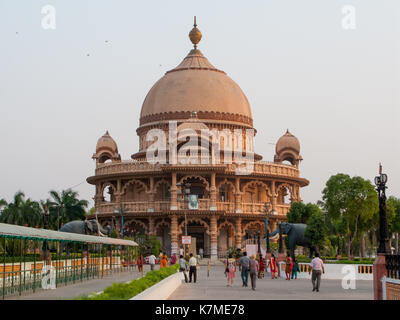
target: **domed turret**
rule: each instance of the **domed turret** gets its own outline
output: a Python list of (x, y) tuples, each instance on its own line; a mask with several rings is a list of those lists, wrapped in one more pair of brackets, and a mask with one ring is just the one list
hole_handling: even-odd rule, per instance
[(245, 95), (239, 86), (223, 71), (216, 69), (201, 52), (196, 48), (201, 38), (201, 33), (198, 29), (196, 23), (194, 27), (191, 31), (189, 35), (194, 47), (179, 65), (173, 69), (166, 72), (164, 76), (155, 83), (148, 93), (143, 103), (140, 116), (140, 125), (142, 126), (155, 122), (169, 120), (177, 120), (186, 119), (190, 117), (191, 112), (196, 111), (199, 119), (204, 122), (218, 122), (225, 121), (245, 127), (252, 128), (253, 122), (249, 103)]
[(278, 162), (280, 163), (284, 161), (289, 161), (293, 165), (298, 166), (299, 162), (303, 160), (300, 154), (300, 144), (298, 139), (294, 135), (290, 133), (288, 128), (286, 132), (282, 137), (280, 137), (276, 145), (276, 153), (274, 158), (274, 162)]
[(110, 136), (108, 131), (106, 131), (106, 132), (103, 136), (98, 139), (96, 146), (96, 153), (93, 154), (92, 158), (96, 160), (96, 164), (103, 163), (109, 160), (114, 161), (120, 161), (121, 157), (119, 153), (118, 152), (118, 148), (116, 143), (112, 137)]

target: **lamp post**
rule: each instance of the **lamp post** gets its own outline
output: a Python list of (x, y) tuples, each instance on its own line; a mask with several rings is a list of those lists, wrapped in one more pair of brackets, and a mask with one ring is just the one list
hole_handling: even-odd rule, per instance
[[(44, 229), (48, 229), (49, 219), (50, 212), (49, 212), (47, 204), (44, 205), (43, 219)], [(48, 262), (48, 245), (46, 240), (44, 240), (43, 243), (43, 247), (42, 247), (44, 259), (45, 260), (47, 265), (51, 263)]]
[(269, 234), (269, 222), (268, 218), (269, 210), (269, 205), (267, 201), (265, 204), (266, 217), (265, 220), (265, 230), (266, 248), (266, 253), (270, 253), (270, 249)]
[(47, 204), (45, 204), (44, 207), (43, 219), (44, 229), (47, 229), (48, 228), (49, 218), (49, 213), (50, 215)]
[[(183, 186), (185, 186), (185, 208), (186, 206), (188, 210), (189, 208), (189, 203), (190, 185), (191, 187), (190, 183), (187, 183)], [(186, 207), (184, 212), (185, 216), (185, 236), (189, 235), (188, 234), (187, 229), (187, 214)], [(185, 244), (185, 257), (186, 255), (188, 250), (187, 246), (189, 245)]]
[(120, 231), (121, 237), (122, 239), (124, 235), (123, 232), (124, 219), (123, 214), (122, 206), (120, 203), (120, 207), (116, 207), (114, 211), (115, 214), (117, 215), (121, 215), (121, 229)]
[(282, 255), (283, 251), (283, 241), (282, 236), (281, 223), (279, 220), (278, 224), (279, 232), (279, 253), (281, 253)]
[[(63, 218), (64, 208), (64, 204), (60, 204), (62, 205), (58, 205), (54, 206), (57, 207), (57, 230), (60, 230)], [(61, 215), (61, 221), (60, 218), (60, 208), (62, 208)]]
[(378, 193), (379, 199), (379, 244), (377, 252), (379, 254), (391, 254), (391, 251), (389, 239), (389, 235), (387, 219), (386, 208), (386, 197), (385, 192), (387, 179), (387, 175), (382, 172), (382, 167), (380, 163), (379, 168), (379, 176), (375, 176), (375, 183), (377, 187), (376, 189)]

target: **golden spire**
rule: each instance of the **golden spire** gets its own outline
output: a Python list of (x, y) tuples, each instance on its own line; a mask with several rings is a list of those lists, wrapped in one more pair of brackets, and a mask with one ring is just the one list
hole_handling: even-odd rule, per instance
[(195, 49), (197, 48), (197, 45), (200, 41), (202, 37), (202, 35), (200, 31), (197, 27), (196, 20), (196, 16), (194, 16), (194, 26), (192, 30), (190, 31), (189, 36), (190, 39), (193, 44)]

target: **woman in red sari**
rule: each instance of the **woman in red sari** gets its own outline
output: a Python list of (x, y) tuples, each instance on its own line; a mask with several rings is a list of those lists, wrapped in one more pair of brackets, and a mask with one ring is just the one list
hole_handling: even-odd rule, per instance
[(271, 254), (271, 258), (269, 262), (268, 267), (270, 267), (272, 279), (277, 279), (277, 269), (276, 260), (274, 254)]
[(139, 255), (137, 261), (137, 263), (138, 271), (141, 272), (143, 271), (143, 255)]
[(262, 254), (260, 254), (259, 257), (259, 264), (258, 277), (259, 279), (263, 278), (264, 274), (264, 260), (262, 256)]

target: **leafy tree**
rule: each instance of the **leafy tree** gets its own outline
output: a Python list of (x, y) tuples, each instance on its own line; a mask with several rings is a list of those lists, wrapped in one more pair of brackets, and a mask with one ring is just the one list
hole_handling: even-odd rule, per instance
[(318, 253), (321, 246), (322, 247), (326, 241), (327, 233), (327, 229), (324, 215), (318, 207), (319, 211), (314, 211), (310, 217), (307, 221), (307, 226), (304, 234), (306, 238), (308, 238), (313, 246), (315, 247)]
[(289, 223), (305, 223), (308, 217), (307, 218), (306, 205), (302, 202), (294, 202), (293, 204), (292, 202), (290, 209), (287, 214), (287, 218)]
[(329, 217), (335, 220), (342, 220), (345, 224), (344, 233), (347, 243), (347, 256), (351, 255), (352, 244), (355, 238), (360, 231), (359, 226), (369, 220), (378, 209), (378, 197), (373, 185), (369, 181), (357, 176), (352, 178), (346, 174), (340, 173), (329, 178), (323, 191), (323, 199), (325, 204), (325, 208)]
[(91, 215), (95, 213), (95, 207), (90, 208), (88, 211), (87, 211), (85, 215)]
[(389, 212), (388, 212), (390, 209), (390, 221), (389, 223), (389, 218), (388, 217), (389, 231), (395, 234), (395, 246), (396, 254), (399, 254), (399, 243), (400, 221), (400, 199), (393, 196), (390, 196), (387, 201), (387, 212), (389, 217)]
[(287, 215), (288, 221), (290, 223), (307, 223), (307, 221), (312, 214), (316, 212), (321, 212), (319, 206), (311, 203), (305, 204), (301, 202), (296, 202), (291, 205), (291, 206), (289, 211)]
[(85, 220), (85, 209), (88, 205), (88, 201), (78, 199), (79, 194), (71, 189), (63, 190), (59, 194), (57, 191), (53, 190), (50, 191), (50, 195), (52, 199), (48, 202), (52, 209), (53, 214), (59, 214), (60, 223), (64, 224), (71, 221), (76, 220)]
[(25, 194), (19, 190), (14, 196), (13, 201), (7, 204), (4, 200), (2, 203), (4, 207), (5, 206), (0, 217), (0, 222), (4, 223), (22, 225), (26, 225), (30, 227), (42, 226), (43, 220), (41, 212), (39, 203), (33, 201), (29, 198), (25, 201)]

